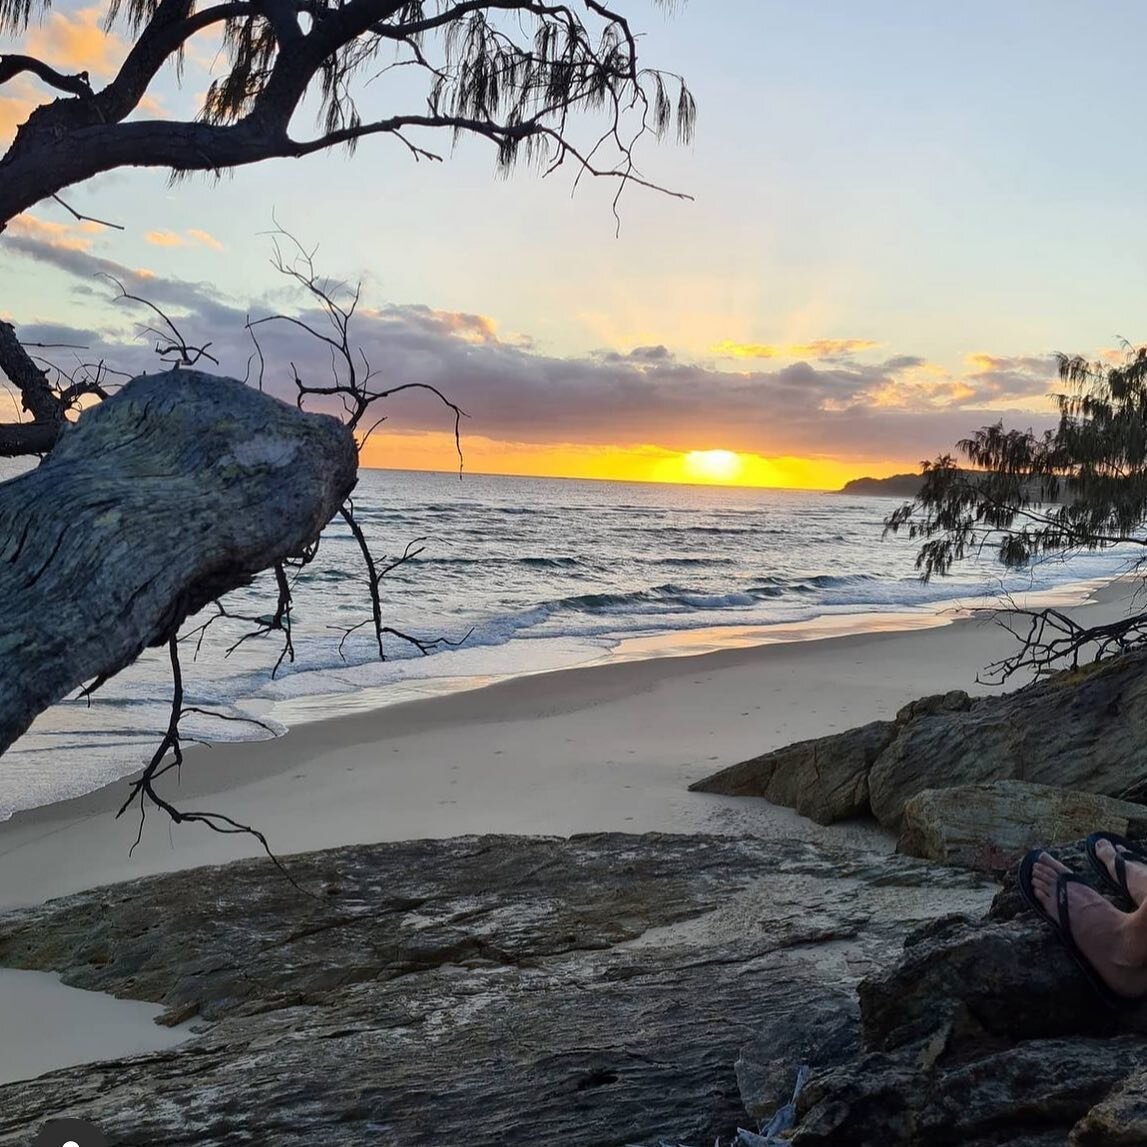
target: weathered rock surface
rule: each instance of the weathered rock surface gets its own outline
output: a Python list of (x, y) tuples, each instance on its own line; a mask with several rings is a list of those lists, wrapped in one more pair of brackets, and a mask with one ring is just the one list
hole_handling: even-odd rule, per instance
[[(929, 923), (908, 938), (902, 958), (865, 979), (859, 987), (861, 1052), (850, 1062), (817, 1072), (801, 1096), (794, 1147), (845, 1147), (874, 1144), (884, 1147), (1063, 1147), (1067, 1144), (1147, 1145), (1147, 1005), (1113, 1011), (1104, 1007), (1049, 928), (1021, 906), (1014, 886), (1008, 882), (985, 919), (955, 916)], [(1084, 873), (1082, 846), (1055, 851), (1072, 867)]]
[(1074, 792), (1025, 781), (1005, 780), (982, 784), (923, 790), (905, 803), (898, 852), (988, 873), (1002, 873), (1031, 848), (1040, 843), (1077, 840), (1098, 827), (1135, 838), (1147, 836), (1147, 806), (1090, 793)]
[(267, 863), (251, 862), (162, 876), (81, 894), (0, 918), (0, 963), (60, 971), (70, 984), (163, 1003), (172, 1022), (198, 1017), (198, 1035), (176, 1050), (57, 1073), (0, 1088), (0, 1144), (26, 1144), (42, 1121), (61, 1113), (93, 1120), (121, 1147), (260, 1144), (395, 1145), (462, 1143), (577, 1145), (710, 1143), (790, 1096), (797, 1061), (811, 1055), (821, 1067), (845, 1064), (858, 1048), (857, 979), (892, 960), (907, 929), (948, 909), (980, 911), (990, 892), (977, 876), (900, 857), (841, 852), (805, 843), (698, 837), (603, 835), (565, 839), (494, 837), (356, 847), (290, 858), (289, 870), (310, 895), (299, 893)]
[(888, 829), (901, 830), (905, 804), (923, 790), (1012, 779), (1133, 800), (1147, 799), (1147, 782), (1143, 778), (1144, 748), (1147, 743), (1147, 651), (1110, 660), (1084, 670), (1061, 673), (1012, 693), (971, 699), (962, 691), (919, 700), (901, 710), (894, 722), (878, 722), (846, 732), (786, 747), (732, 767), (692, 785), (693, 790), (765, 797), (775, 803), (790, 805), (823, 824), (869, 812)]
[(775, 804), (791, 807), (821, 824), (828, 824), (870, 811), (868, 776), (874, 763), (895, 737), (896, 727), (893, 722), (877, 721), (841, 734), (799, 742), (727, 768), (690, 786), (691, 791), (722, 793), (726, 795), (762, 797)]
[(1109, 1093), (1107, 1097), (1093, 1107), (1073, 1129), (1069, 1141), (1071, 1147), (1140, 1147), (1147, 1142), (1147, 1071), (1139, 1071), (1130, 1076)]

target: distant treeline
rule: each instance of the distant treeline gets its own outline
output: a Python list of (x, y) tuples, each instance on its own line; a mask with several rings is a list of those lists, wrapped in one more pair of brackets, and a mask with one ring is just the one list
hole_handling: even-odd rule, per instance
[(885, 478), (862, 477), (848, 481), (838, 493), (844, 494), (892, 496), (909, 499), (914, 498), (919, 494), (924, 478), (922, 473), (892, 475)]
[[(886, 478), (861, 477), (848, 482), (836, 493), (843, 494), (896, 497), (902, 499), (914, 499), (920, 492), (925, 477), (922, 473), (892, 475)], [(966, 471), (971, 475), (976, 471)]]

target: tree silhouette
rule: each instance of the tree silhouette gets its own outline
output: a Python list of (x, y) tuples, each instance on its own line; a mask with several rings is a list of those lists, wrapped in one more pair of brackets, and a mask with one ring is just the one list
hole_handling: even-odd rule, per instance
[[(295, 377), (296, 407), (288, 406), (253, 384), (201, 374), (211, 344), (191, 345), (168, 315), (115, 283), (123, 299), (150, 308), (152, 337), (166, 371), (110, 386), (104, 364), (71, 376), (32, 355), (11, 324), (0, 320), (0, 370), (17, 390), (29, 419), (0, 427), (0, 455), (44, 455), (40, 467), (0, 486), (0, 754), (25, 731), (35, 715), (86, 681), (88, 694), (150, 647), (169, 648), (174, 692), (169, 728), (122, 808), (157, 806), (176, 821), (198, 821), (224, 832), (252, 832), (222, 815), (178, 810), (154, 785), (183, 759), (178, 722), (190, 709), (184, 702), (178, 642), (201, 639), (216, 618), (237, 619), (220, 600), (264, 571), (274, 571), (278, 601), (270, 617), (248, 617), (253, 636), (280, 635), (284, 657), (293, 657), (289, 571), (313, 562), (324, 526), (341, 516), (363, 552), (377, 653), (392, 636), (425, 652), (438, 644), (383, 625), (378, 580), (416, 550), (390, 561), (373, 556), (352, 512), (358, 446), (380, 418), (373, 404), (423, 383), (406, 379), (382, 386), (347, 334), (359, 295), (338, 298), (316, 275), (308, 252), (289, 238), (293, 254), (276, 247), (276, 265), (325, 313), (334, 335), (287, 315), (248, 322), (261, 367), (260, 331), (277, 322), (303, 326), (332, 352), (330, 385)], [(128, 32), (133, 41), (118, 74), (104, 87), (25, 54), (0, 55), (0, 85), (29, 74), (61, 94), (33, 110), (0, 162), (0, 229), (38, 202), (52, 198), (83, 220), (60, 194), (99, 173), (130, 165), (215, 174), (271, 158), (302, 157), (375, 137), (397, 141), (414, 160), (441, 160), (434, 139), (476, 136), (492, 143), (498, 172), (531, 163), (547, 174), (564, 167), (616, 183), (616, 197), (633, 184), (663, 192), (635, 166), (635, 148), (645, 137), (691, 139), (696, 107), (683, 79), (640, 65), (635, 34), (623, 14), (596, 0), (561, 5), (530, 0), (305, 0), (107, 0), (104, 27)], [(189, 121), (137, 118), (161, 68), (180, 61), (193, 36), (220, 35), (227, 69), (205, 92), (199, 114)], [(400, 66), (424, 80), (421, 106), (363, 112), (363, 87), (373, 76)], [(49, 0), (0, 0), (0, 33), (19, 37)], [(307, 135), (296, 130), (303, 105), (317, 107), (319, 127)], [(184, 619), (210, 605), (215, 611), (191, 635), (179, 633)], [(305, 409), (311, 397), (345, 412), (341, 420)], [(63, 434), (81, 399), (93, 396), (98, 402)]]
[[(1060, 416), (1057, 428), (1042, 433), (1005, 429), (1002, 422), (983, 428), (956, 445), (966, 464), (949, 454), (923, 464), (924, 482), (919, 496), (895, 510), (884, 523), (887, 531), (923, 541), (915, 563), (925, 579), (948, 573), (955, 562), (989, 551), (1008, 569), (1020, 569), (1042, 559), (1124, 545), (1142, 548), (1147, 561), (1147, 347), (1128, 348), (1122, 364), (1093, 363), (1079, 356), (1058, 355), (1060, 378), (1066, 388), (1056, 396)], [(1022, 640), (1018, 653), (992, 667), (1004, 678), (1023, 668), (1041, 674), (1062, 666), (1130, 650), (1147, 643), (1147, 613), (1137, 613), (1110, 624), (1088, 627), (1054, 609), (1007, 609), (1000, 617)]]
[[(683, 80), (639, 63), (637, 38), (625, 16), (598, 0), (559, 5), (535, 0), (222, 0), (204, 5), (188, 0), (107, 0), (104, 27), (128, 32), (132, 45), (115, 78), (97, 91), (87, 73), (67, 75), (47, 61), (20, 54), (0, 55), (0, 86), (25, 73), (63, 94), (33, 110), (0, 162), (0, 232), (20, 212), (102, 172), (123, 167), (160, 167), (178, 175), (225, 170), (274, 158), (301, 157), (379, 136), (399, 142), (414, 159), (440, 160), (436, 136), (484, 138), (494, 145), (497, 169), (505, 173), (524, 162), (550, 173), (568, 162), (581, 173), (614, 180), (619, 194), (630, 183), (654, 187), (635, 166), (634, 149), (645, 136), (691, 139), (695, 120), (695, 102)], [(188, 121), (136, 117), (162, 67), (179, 63), (195, 35), (219, 34), (228, 70), (206, 90), (198, 116)], [(54, 440), (64, 421), (63, 404), (7, 328), (0, 337), (0, 368), (18, 389), (31, 422), (0, 428), (0, 448), (5, 454), (42, 453)], [(363, 113), (363, 89), (368, 79), (399, 66), (423, 79), (422, 105)], [(0, 34), (19, 37), (49, 0), (0, 0)], [(296, 115), (307, 100), (317, 108), (318, 130), (299, 135)]]

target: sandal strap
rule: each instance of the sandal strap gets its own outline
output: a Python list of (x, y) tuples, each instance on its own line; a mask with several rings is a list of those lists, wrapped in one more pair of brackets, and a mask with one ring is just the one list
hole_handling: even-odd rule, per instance
[(1124, 852), (1117, 846), (1113, 846), (1115, 854), (1114, 868), (1115, 880), (1123, 894), (1130, 899), (1131, 896), (1128, 884), (1127, 873), (1127, 867)]
[(1072, 873), (1061, 873), (1057, 879), (1056, 890), (1057, 925), (1065, 936), (1072, 939), (1068, 890), (1068, 885), (1073, 882), (1071, 878)]

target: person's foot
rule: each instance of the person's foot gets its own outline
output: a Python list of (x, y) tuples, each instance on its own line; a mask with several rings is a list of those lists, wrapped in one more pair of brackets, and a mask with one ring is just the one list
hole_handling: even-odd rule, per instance
[[(1077, 880), (1067, 884), (1069, 928), (1071, 938), (1098, 975), (1111, 990), (1123, 997), (1136, 998), (1147, 995), (1147, 930), (1138, 913), (1122, 913), (1095, 890)], [(1032, 889), (1039, 903), (1053, 920), (1061, 919), (1057, 902), (1058, 876), (1071, 870), (1047, 853), (1041, 853), (1032, 869)]]
[(1116, 854), (1121, 854), (1125, 862), (1126, 882), (1133, 903), (1138, 906), (1147, 901), (1147, 864), (1140, 857), (1121, 846), (1117, 848), (1108, 839), (1100, 839), (1095, 843), (1094, 850), (1097, 859), (1104, 865), (1112, 880), (1118, 882), (1115, 869)]

